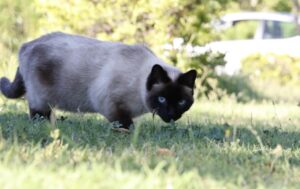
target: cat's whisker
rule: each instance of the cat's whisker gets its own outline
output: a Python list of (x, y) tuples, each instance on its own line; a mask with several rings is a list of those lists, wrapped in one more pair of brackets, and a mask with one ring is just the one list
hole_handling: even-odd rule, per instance
[(157, 110), (155, 108), (152, 112), (152, 117), (154, 121), (155, 114), (156, 116)]

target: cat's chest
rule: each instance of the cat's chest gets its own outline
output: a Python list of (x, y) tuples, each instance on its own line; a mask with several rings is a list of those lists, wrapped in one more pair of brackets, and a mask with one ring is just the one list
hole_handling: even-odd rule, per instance
[(132, 104), (128, 104), (128, 109), (129, 109), (132, 116), (132, 117), (136, 117), (149, 112), (148, 108), (146, 108), (146, 105), (145, 107), (142, 101), (137, 101), (139, 102), (133, 102)]
[(146, 107), (142, 97), (140, 91), (131, 89), (127, 88), (128, 90), (123, 89), (123, 91), (119, 91), (119, 93), (111, 94), (110, 96), (111, 98), (109, 99), (115, 108), (128, 112), (131, 116), (132, 117), (136, 117), (148, 112), (148, 108)]

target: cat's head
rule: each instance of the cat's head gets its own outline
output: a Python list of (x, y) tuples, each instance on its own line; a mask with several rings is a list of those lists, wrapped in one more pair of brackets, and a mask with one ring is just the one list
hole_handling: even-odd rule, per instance
[(148, 77), (146, 85), (147, 91), (147, 103), (150, 110), (157, 114), (166, 122), (175, 121), (179, 119), (185, 111), (186, 111), (190, 108), (194, 101), (193, 97), (193, 93), (195, 81), (197, 73), (195, 70), (191, 70), (185, 73), (180, 74), (177, 79), (173, 81), (168, 75), (167, 71), (160, 65), (156, 64), (152, 68), (151, 72)]

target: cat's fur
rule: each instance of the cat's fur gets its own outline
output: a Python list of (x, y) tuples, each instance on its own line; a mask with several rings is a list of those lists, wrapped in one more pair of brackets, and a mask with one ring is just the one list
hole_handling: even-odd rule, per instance
[[(75, 112), (97, 112), (103, 115), (111, 122), (118, 121), (123, 127), (127, 128), (133, 123), (131, 119), (149, 111), (157, 113), (164, 121), (177, 120), (182, 114), (189, 109), (193, 102), (193, 93), (194, 83), (196, 76), (196, 71), (192, 70), (184, 74), (177, 69), (165, 63), (160, 59), (154, 55), (154, 53), (143, 45), (127, 45), (115, 42), (106, 42), (80, 36), (67, 34), (57, 32), (48, 34), (30, 42), (23, 44), (19, 52), (19, 60), (20, 64), (13, 82), (11, 83), (6, 77), (1, 78), (0, 84), (2, 93), (9, 98), (19, 98), (25, 94), (29, 104), (30, 115), (32, 118), (37, 115), (49, 118), (52, 106), (63, 110)], [(162, 97), (166, 98), (166, 102), (159, 102), (158, 97), (162, 101)], [(185, 105), (181, 107), (183, 100)], [(181, 105), (177, 104), (181, 101)]]

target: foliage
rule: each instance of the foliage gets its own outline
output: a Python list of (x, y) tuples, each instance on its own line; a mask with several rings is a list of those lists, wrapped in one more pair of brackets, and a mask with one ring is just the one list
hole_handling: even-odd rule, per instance
[[(36, 24), (36, 15), (34, 12), (33, 5), (32, 1), (28, 0), (16, 0), (12, 1), (6, 0), (2, 0), (0, 3), (1, 14), (0, 15), (0, 27), (1, 31), (0, 38), (0, 53), (4, 53), (0, 55), (2, 55), (6, 52), (12, 51), (15, 52), (18, 48), (21, 42), (25, 40), (27, 36), (31, 35), (35, 32)], [(2, 58), (6, 56), (1, 56)]]
[(207, 98), (214, 99), (218, 98), (222, 92), (218, 87), (218, 77), (216, 71), (215, 71), (218, 66), (225, 66), (224, 54), (208, 51), (202, 53), (198, 53), (194, 51), (192, 45), (183, 45), (183, 39), (178, 38), (173, 41), (173, 43), (168, 45), (168, 49), (165, 50), (164, 55), (177, 67), (184, 71), (191, 69), (195, 69), (198, 73), (195, 85), (196, 85), (196, 97), (206, 96)]
[(159, 1), (137, 0), (119, 0), (109, 1), (69, 0), (71, 1), (55, 0), (51, 1), (37, 0), (32, 1), (28, 0), (2, 0), (0, 6), (2, 13), (0, 19), (0, 27), (2, 30), (1, 45), (13, 42), (13, 49), (7, 48), (15, 52), (21, 44), (27, 39), (31, 39), (49, 32), (60, 30), (66, 32), (81, 34), (105, 40), (122, 41), (128, 43), (146, 43), (158, 52), (161, 53), (161, 46), (171, 41), (176, 37), (183, 37), (185, 41), (195, 44), (203, 44), (212, 40), (216, 34), (212, 33), (210, 21), (218, 16), (220, 11), (230, 0), (198, 1), (200, 0), (173, 0)]
[(223, 89), (226, 95), (231, 96), (233, 96), (238, 102), (242, 102), (244, 103), (252, 101), (261, 101), (267, 98), (261, 94), (247, 76), (240, 74), (230, 76), (223, 74), (225, 75), (222, 75), (218, 76), (218, 88)]
[(204, 44), (212, 39), (210, 24), (211, 19), (217, 16), (218, 11), (222, 9), (222, 3), (226, 4), (226, 0), (203, 1), (193, 0), (152, 1), (144, 0), (116, 0), (112, 3), (111, 1), (37, 1), (37, 5), (39, 11), (45, 15), (40, 20), (40, 25), (41, 33), (52, 31), (56, 29), (77, 33), (83, 33), (90, 36), (97, 37), (102, 39), (132, 43), (140, 42), (149, 44), (151, 47), (159, 46), (171, 41), (175, 37), (179, 36), (190, 42), (200, 44)]
[(263, 96), (267, 99), (278, 101), (286, 101), (299, 102), (300, 91), (298, 87), (300, 83), (300, 58), (284, 55), (268, 54), (262, 55), (258, 54), (254, 54), (246, 58), (242, 61), (242, 65), (241, 72), (244, 76), (248, 78), (255, 91)]
[(255, 35), (255, 33), (259, 23), (255, 21), (246, 21), (248, 22), (243, 22), (237, 23), (233, 26), (235, 27), (231, 27), (223, 31), (222, 32), (220, 35), (220, 39), (223, 40), (238, 40), (249, 39), (253, 39)]
[(224, 56), (226, 55), (219, 53), (206, 52), (204, 53), (196, 56), (190, 57), (186, 57), (178, 64), (181, 66), (185, 68), (186, 69), (193, 69), (197, 70), (198, 74), (198, 78), (196, 81), (196, 93), (198, 97), (204, 95), (210, 99), (218, 99), (222, 92), (219, 88), (218, 84), (219, 82), (218, 77), (216, 71), (215, 71), (218, 66), (224, 66), (226, 62), (225, 63)]
[(242, 72), (245, 74), (250, 76), (250, 79), (254, 80), (275, 81), (282, 85), (289, 83), (300, 85), (300, 58), (290, 56), (286, 55), (266, 54), (266, 55), (255, 54), (251, 55), (242, 61)]
[(280, 0), (257, 0), (247, 1), (241, 0), (237, 0), (235, 1), (231, 1), (228, 6), (227, 12), (234, 11), (246, 10), (257, 11), (270, 11), (287, 12), (291, 12), (293, 8), (293, 3), (292, 1)]

